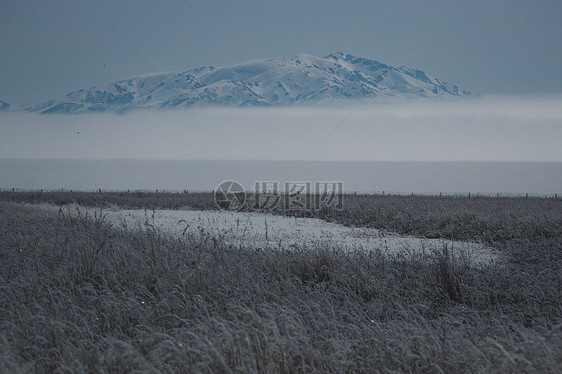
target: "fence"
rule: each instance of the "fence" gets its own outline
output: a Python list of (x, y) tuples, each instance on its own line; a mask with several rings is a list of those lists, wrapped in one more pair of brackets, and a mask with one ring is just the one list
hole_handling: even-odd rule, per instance
[[(438, 197), (461, 198), (545, 198), (558, 199), (562, 194), (555, 193), (553, 194), (527, 193), (512, 193), (498, 192), (494, 193), (468, 192), (403, 192), (382, 190), (380, 191), (348, 191), (343, 193), (343, 195), (374, 195), (389, 196), (393, 195), (398, 196), (409, 196)], [(0, 188), (1, 193), (11, 192), (14, 193), (104, 193), (127, 194), (177, 194), (202, 193), (214, 193), (214, 191), (185, 190), (175, 190), (157, 189), (151, 190), (147, 189), (125, 190), (106, 190), (102, 189), (82, 190), (76, 190), (60, 188), (58, 189), (40, 189)]]

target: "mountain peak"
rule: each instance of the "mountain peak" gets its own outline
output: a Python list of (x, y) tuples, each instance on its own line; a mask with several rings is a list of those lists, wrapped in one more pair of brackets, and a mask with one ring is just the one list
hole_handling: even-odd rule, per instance
[(331, 53), (323, 58), (336, 59), (343, 59), (346, 55), (351, 56), (350, 54), (346, 54), (340, 51), (340, 52)]
[(342, 56), (344, 56), (344, 53), (340, 51), (340, 52), (331, 53), (324, 57), (325, 58), (329, 58), (336, 59)]
[(397, 68), (373, 60), (337, 52), (324, 57), (302, 54), (286, 58), (273, 58), (250, 61), (222, 67), (200, 67), (184, 71), (141, 75), (69, 93), (64, 97), (27, 109), (44, 113), (71, 113), (107, 111), (120, 112), (140, 108), (170, 109), (177, 108), (186, 108), (203, 105), (242, 106), (305, 105), (329, 101), (386, 97), (462, 97), (472, 95), (452, 84), (443, 82), (419, 70), (401, 67)]

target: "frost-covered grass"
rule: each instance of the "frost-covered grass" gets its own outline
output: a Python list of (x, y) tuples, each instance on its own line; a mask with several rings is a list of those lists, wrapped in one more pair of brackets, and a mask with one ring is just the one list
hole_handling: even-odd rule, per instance
[(56, 205), (62, 205), (74, 203), (89, 207), (106, 207), (119, 206), (128, 209), (177, 209), (181, 208), (202, 209), (217, 209), (214, 199), (213, 193), (205, 192), (191, 192), (179, 193), (144, 191), (133, 191), (127, 192), (123, 191), (111, 192), (54, 191), (46, 192), (20, 192), (0, 191), (0, 201), (6, 201), (36, 203), (44, 202)]
[[(350, 226), (376, 228), (398, 233), (428, 238), (441, 238), (457, 240), (483, 242), (489, 244), (504, 244), (509, 241), (521, 239), (539, 239), (558, 236), (562, 222), (562, 195), (557, 198), (503, 198), (475, 196), (469, 197), (464, 196), (454, 197), (357, 194), (345, 194), (343, 210), (324, 209), (312, 211), (284, 210), (274, 210), (270, 213), (302, 217), (313, 217)], [(76, 203), (83, 206), (105, 208), (117, 206), (127, 209), (178, 209), (217, 210), (212, 193), (192, 193), (142, 192), (135, 191), (127, 192), (15, 192), (1, 191), (0, 201), (6, 201), (36, 203), (44, 202), (57, 205)], [(253, 211), (251, 195), (245, 207), (245, 211)]]
[[(140, 209), (144, 199), (118, 195), (99, 201), (96, 194), (34, 195), (1, 193), (0, 209), (0, 372), (119, 372), (130, 371), (161, 372), (450, 372), (559, 372), (562, 368), (562, 243), (561, 201), (534, 199), (447, 199), (416, 197), (351, 196), (343, 212), (314, 212), (334, 221), (373, 227), (384, 225), (422, 237), (424, 231), (434, 237), (493, 242), (506, 257), (502, 264), (477, 267), (451, 257), (446, 251), (428, 262), (412, 256), (409, 260), (375, 251), (344, 251), (319, 244), (302, 251), (232, 246), (213, 234), (174, 236), (154, 225), (150, 210), (141, 226), (119, 226), (106, 215), (69, 214), (69, 210), (51, 211), (10, 201), (76, 203), (92, 206), (104, 204)], [(208, 195), (182, 201), (179, 195), (146, 196), (148, 208), (194, 206), (207, 207)]]

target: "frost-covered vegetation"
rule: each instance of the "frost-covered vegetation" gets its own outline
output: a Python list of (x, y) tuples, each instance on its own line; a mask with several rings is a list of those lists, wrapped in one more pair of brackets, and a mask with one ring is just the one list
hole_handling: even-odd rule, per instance
[[(280, 212), (321, 218), (350, 225), (374, 227), (422, 236), (482, 241), (501, 249), (506, 259), (500, 264), (478, 267), (453, 259), (444, 247), (443, 254), (430, 263), (413, 256), (407, 261), (373, 252), (352, 252), (319, 246), (305, 251), (232, 248), (213, 235), (171, 237), (151, 224), (151, 209), (214, 208), (212, 194), (118, 193), (2, 193), (0, 197), (0, 372), (313, 372), (559, 372), (562, 368), (562, 201), (553, 199), (448, 198), (409, 196), (346, 195), (343, 211)], [(21, 202), (77, 203), (89, 207), (115, 206), (149, 209), (143, 227), (113, 227), (103, 214), (69, 214), (68, 210), (47, 211)]]

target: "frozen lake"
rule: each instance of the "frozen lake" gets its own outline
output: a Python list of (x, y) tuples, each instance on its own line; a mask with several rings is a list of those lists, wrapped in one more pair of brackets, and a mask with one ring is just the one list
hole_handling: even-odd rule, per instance
[(212, 191), (224, 180), (235, 180), (252, 192), (255, 181), (278, 181), (282, 187), (283, 182), (304, 181), (343, 181), (344, 192), (371, 192), (424, 193), (432, 194), (445, 193), (521, 194), (554, 195), (562, 196), (562, 163), (500, 162), (364, 162), (348, 161), (344, 162), (292, 161), (191, 161), (107, 160), (38, 160), (0, 159), (0, 188), (5, 189), (15, 188), (28, 190), (32, 189), (117, 190), (164, 190), (181, 191), (185, 189), (192, 191)]

